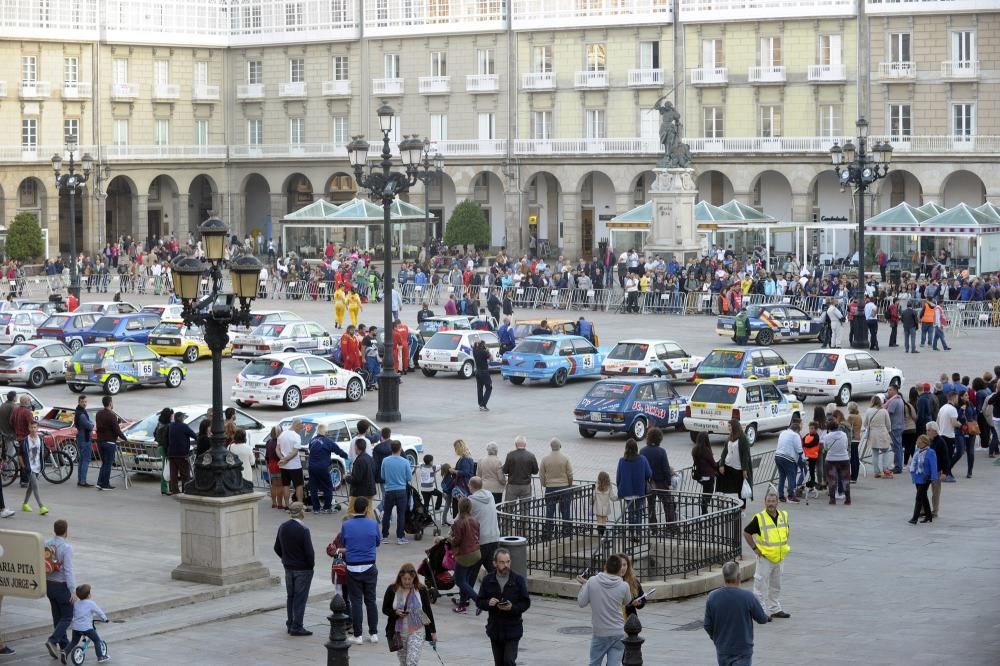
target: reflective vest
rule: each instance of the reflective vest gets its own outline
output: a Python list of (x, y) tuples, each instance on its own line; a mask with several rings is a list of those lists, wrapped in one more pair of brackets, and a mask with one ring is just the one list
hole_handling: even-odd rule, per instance
[(922, 323), (930, 324), (934, 324), (935, 317), (934, 316), (934, 308), (925, 302), (923, 308), (921, 319)]
[(788, 513), (780, 510), (775, 523), (764, 509), (756, 515), (761, 534), (754, 536), (755, 543), (763, 556), (770, 561), (776, 563), (782, 561), (790, 550), (788, 543)]

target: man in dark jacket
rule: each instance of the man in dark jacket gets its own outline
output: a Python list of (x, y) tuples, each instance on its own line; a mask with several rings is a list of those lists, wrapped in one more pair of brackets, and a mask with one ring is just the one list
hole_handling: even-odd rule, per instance
[(539, 469), (537, 460), (533, 453), (526, 451), (526, 439), (522, 436), (518, 436), (515, 440), (515, 450), (508, 453), (502, 468), (503, 473), (507, 475), (508, 483), (506, 491), (506, 502), (523, 498), (530, 499), (532, 492), (532, 476), (538, 473)]
[(78, 487), (93, 487), (87, 481), (89, 466), (92, 454), (92, 446), (91, 439), (94, 426), (87, 410), (87, 399), (86, 395), (80, 395), (74, 415), (74, 426), (77, 430), (76, 441), (79, 452)]
[(652, 475), (649, 487), (650, 491), (647, 500), (650, 524), (657, 522), (656, 502), (658, 498), (663, 507), (666, 522), (670, 523), (675, 521), (675, 507), (670, 491), (672, 471), (670, 467), (667, 452), (661, 445), (663, 434), (660, 429), (654, 427), (649, 430), (647, 436), (647, 444), (640, 451), (640, 455), (646, 459), (652, 470)]
[[(20, 451), (20, 446), (28, 436), (30, 427), (34, 420), (34, 415), (31, 406), (31, 398), (26, 394), (22, 394), (12, 412), (10, 418), (10, 424)], [(22, 455), (18, 455), (21, 459), (20, 482), (21, 487), (27, 487), (29, 471), (30, 467), (27, 460)]]
[(287, 633), (292, 636), (309, 636), (313, 634), (302, 626), (304, 614), (315, 566), (315, 556), (309, 529), (302, 522), (305, 516), (305, 506), (300, 502), (293, 502), (289, 507), (290, 519), (278, 527), (274, 551), (281, 559), (284, 568), (287, 599), (286, 610), (287, 615), (286, 624)]
[(475, 364), (475, 372), (477, 388), (477, 396), (479, 407), (481, 411), (489, 411), (487, 404), (491, 396), (493, 387), (490, 372), (490, 364), (491, 356), (485, 342), (481, 339), (473, 345), (473, 356)]
[(913, 306), (912, 299), (906, 301), (905, 307), (902, 310), (900, 318), (903, 325), (904, 341), (904, 353), (919, 353), (916, 348), (916, 332), (919, 325), (918, 315)]
[(498, 548), (493, 555), (494, 571), (484, 577), (479, 590), (476, 604), (479, 610), (488, 612), (486, 634), (490, 638), (495, 666), (515, 666), (517, 658), (519, 641), (523, 635), (522, 615), (530, 608), (530, 599), (525, 578), (511, 570), (511, 556), (506, 548)]
[(169, 494), (177, 494), (190, 479), (190, 465), (191, 443), (197, 439), (197, 434), (184, 421), (187, 415), (182, 412), (177, 412), (174, 416), (174, 422), (169, 425), (168, 430), (167, 457), (169, 461), (170, 469)]
[[(334, 441), (326, 435), (326, 428), (323, 424), (317, 428), (317, 433), (310, 442), (308, 459), (309, 481), (309, 490), (313, 512), (330, 514), (334, 511), (332, 507), (333, 490), (332, 481), (329, 471), (332, 461), (331, 455), (336, 454), (346, 462), (349, 455)], [(341, 507), (337, 504), (337, 511)]]
[(925, 434), (926, 430), (926, 423), (933, 421), (936, 417), (938, 407), (937, 402), (932, 393), (930, 384), (926, 383), (922, 385), (922, 391), (918, 397), (917, 408), (916, 430), (918, 435)]
[(357, 437), (353, 444), (356, 454), (348, 480), (349, 490), (348, 513), (355, 513), (355, 502), (357, 498), (362, 497), (366, 498), (366, 515), (370, 518), (374, 518), (374, 497), (376, 493), (375, 466), (371, 455), (366, 452), (367, 439), (363, 437)]
[(97, 412), (95, 417), (96, 435), (98, 439), (99, 452), (101, 457), (101, 465), (97, 485), (97, 490), (112, 490), (115, 488), (110, 483), (111, 470), (116, 454), (118, 440), (126, 440), (125, 436), (121, 430), (117, 416), (113, 410), (113, 401), (111, 396), (103, 396), (102, 401), (103, 408)]

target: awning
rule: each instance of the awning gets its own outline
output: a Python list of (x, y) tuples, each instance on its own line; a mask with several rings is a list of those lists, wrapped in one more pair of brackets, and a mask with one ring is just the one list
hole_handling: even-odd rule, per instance
[(609, 220), (605, 223), (608, 229), (643, 231), (648, 231), (651, 227), (653, 211), (653, 202), (649, 201)]
[(978, 207), (975, 210), (982, 213), (994, 218), (998, 221), (1000, 221), (1000, 207), (997, 206), (988, 202)]
[(865, 231), (873, 233), (896, 233), (913, 234), (918, 233), (920, 223), (932, 217), (928, 213), (905, 202), (897, 205), (869, 218), (865, 222)]
[[(383, 207), (368, 200), (356, 198), (339, 206), (320, 200), (287, 215), (281, 221), (285, 223), (315, 223), (339, 226), (359, 226), (379, 224), (383, 222)], [(395, 224), (403, 224), (411, 222), (426, 222), (427, 217), (423, 209), (396, 198), (390, 208), (391, 221)]]
[(776, 222), (777, 220), (767, 215), (761, 211), (734, 199), (720, 207), (723, 211), (736, 215), (738, 219), (753, 222)]
[(1000, 221), (991, 216), (972, 208), (963, 202), (947, 210), (921, 223), (919, 229), (921, 234), (938, 235), (979, 236), (985, 234), (1000, 233)]
[(925, 213), (930, 217), (936, 216), (948, 209), (936, 203), (932, 202), (928, 202), (917, 209)]
[(337, 206), (323, 199), (320, 199), (291, 213), (283, 217), (281, 221), (323, 221), (340, 209)]
[(695, 218), (698, 223), (709, 222), (724, 222), (744, 220), (745, 219), (736, 214), (717, 206), (715, 206), (705, 201), (701, 201), (695, 205)]

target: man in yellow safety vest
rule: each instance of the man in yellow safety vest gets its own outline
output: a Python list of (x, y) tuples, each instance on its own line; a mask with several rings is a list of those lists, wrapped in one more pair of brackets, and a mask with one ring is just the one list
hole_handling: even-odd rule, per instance
[(772, 490), (765, 496), (765, 510), (758, 512), (744, 530), (744, 538), (758, 557), (754, 579), (754, 593), (768, 615), (769, 621), (774, 618), (789, 618), (790, 614), (782, 610), (779, 598), (781, 587), (781, 577), (784, 559), (790, 550), (788, 511), (778, 511), (778, 497)]

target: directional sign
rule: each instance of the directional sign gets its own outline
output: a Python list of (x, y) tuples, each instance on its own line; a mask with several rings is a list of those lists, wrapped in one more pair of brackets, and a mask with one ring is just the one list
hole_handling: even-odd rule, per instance
[(46, 596), (46, 585), (45, 568), (43, 556), (44, 542), (41, 534), (32, 532), (8, 530), (0, 530), (0, 597), (9, 596), (27, 598), (40, 598)]

